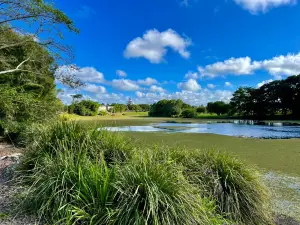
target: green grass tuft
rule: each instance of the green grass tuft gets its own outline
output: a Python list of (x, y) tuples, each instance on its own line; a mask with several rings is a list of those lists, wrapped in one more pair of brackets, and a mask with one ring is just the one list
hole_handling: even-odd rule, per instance
[(255, 171), (249, 168), (237, 160), (225, 155), (212, 152), (197, 154), (180, 149), (173, 150), (165, 146), (157, 146), (150, 148), (134, 145), (135, 143), (119, 134), (102, 130), (90, 130), (75, 122), (59, 122), (41, 127), (36, 127), (29, 132), (30, 136), (27, 140), (27, 150), (21, 165), (18, 180), (22, 185), (27, 185), (28, 191), (24, 193), (23, 207), (30, 212), (36, 213), (41, 219), (53, 224), (134, 224), (138, 225), (147, 224), (155, 225), (162, 224), (200, 224), (206, 225), (230, 224), (234, 222), (247, 224), (268, 224), (265, 192)]

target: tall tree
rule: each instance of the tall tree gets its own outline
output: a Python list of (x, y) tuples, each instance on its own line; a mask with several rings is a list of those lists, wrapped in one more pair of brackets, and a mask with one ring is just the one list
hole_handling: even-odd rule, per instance
[[(38, 59), (31, 54), (27, 54), (22, 57), (13, 57), (7, 53), (26, 46), (30, 46), (34, 42), (48, 50), (51, 54), (51, 56), (54, 60), (51, 66), (54, 68), (57, 67), (57, 63), (63, 62), (69, 64), (72, 62), (73, 58), (72, 48), (62, 44), (58, 41), (64, 38), (62, 34), (64, 29), (65, 30), (78, 33), (78, 31), (75, 27), (73, 22), (61, 11), (57, 9), (52, 5), (41, 0), (0, 0), (0, 61), (2, 64), (0, 74), (9, 74), (13, 75), (15, 72), (30, 71), (27, 65), (31, 62), (42, 62), (43, 58)], [(58, 79), (72, 87), (76, 87), (82, 85), (82, 83), (66, 70), (56, 75)], [(16, 21), (25, 23), (24, 27), (30, 27), (33, 32), (29, 33), (13, 25)], [(22, 38), (16, 36), (12, 33), (18, 33)], [(38, 74), (34, 69), (30, 72)], [(12, 36), (8, 38), (7, 32)]]

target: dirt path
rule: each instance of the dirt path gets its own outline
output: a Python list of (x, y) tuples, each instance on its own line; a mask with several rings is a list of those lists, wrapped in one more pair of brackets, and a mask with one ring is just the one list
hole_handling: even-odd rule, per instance
[(20, 189), (12, 184), (11, 182), (8, 182), (10, 175), (10, 169), (18, 160), (22, 153), (22, 149), (16, 148), (12, 145), (7, 144), (0, 141), (0, 225), (31, 225), (38, 224), (33, 217), (21, 215), (19, 216), (11, 216), (13, 215), (12, 211), (18, 203), (14, 198), (15, 195), (19, 193)]

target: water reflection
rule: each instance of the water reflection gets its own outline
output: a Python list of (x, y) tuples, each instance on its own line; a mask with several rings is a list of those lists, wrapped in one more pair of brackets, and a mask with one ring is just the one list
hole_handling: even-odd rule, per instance
[(108, 130), (113, 131), (124, 131), (147, 132), (156, 132), (179, 133), (177, 132), (186, 133), (210, 133), (231, 136), (249, 137), (256, 138), (284, 139), (289, 138), (300, 138), (300, 125), (295, 126), (290, 124), (288, 125), (284, 123), (264, 123), (253, 121), (235, 121), (231, 123), (208, 123), (204, 124), (188, 123), (164, 123), (154, 124), (146, 126), (136, 126), (114, 127), (107, 127)]

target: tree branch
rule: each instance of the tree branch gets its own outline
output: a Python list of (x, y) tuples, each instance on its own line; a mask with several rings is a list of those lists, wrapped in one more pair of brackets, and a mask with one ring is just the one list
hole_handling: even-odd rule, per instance
[(21, 70), (20, 67), (25, 63), (30, 60), (30, 57), (20, 63), (15, 69), (7, 70), (4, 71), (0, 71), (0, 75), (10, 73), (16, 72)]

